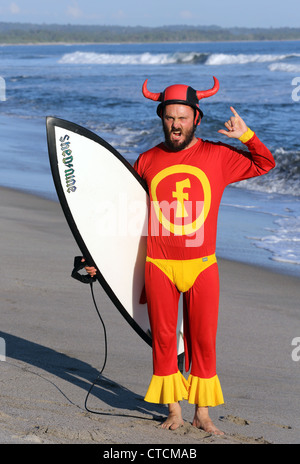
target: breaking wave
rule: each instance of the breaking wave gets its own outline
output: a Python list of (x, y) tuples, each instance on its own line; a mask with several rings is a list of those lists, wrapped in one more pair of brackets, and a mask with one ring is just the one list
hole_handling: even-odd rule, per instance
[[(195, 65), (199, 64), (211, 66), (224, 65), (242, 65), (252, 63), (270, 63), (274, 62), (274, 71), (285, 60), (300, 58), (300, 54), (236, 54), (214, 53), (181, 52), (173, 53), (158, 53), (156, 54), (147, 52), (139, 54), (116, 54), (106, 53), (84, 52), (76, 51), (76, 52), (64, 54), (59, 61), (60, 64), (77, 64), (120, 65), (170, 65), (179, 64)], [(294, 66), (299, 69), (300, 64), (288, 64), (287, 62), (286, 66)]]
[(225, 54), (222, 53), (218, 54), (211, 54), (208, 58), (205, 64), (210, 65), (224, 65), (239, 64), (244, 65), (242, 64), (257, 63), (264, 63), (277, 61), (281, 61), (292, 58), (294, 56), (300, 57), (300, 54), (291, 55), (281, 54), (283, 55), (263, 54)]
[(246, 180), (234, 185), (238, 187), (246, 188), (250, 190), (294, 196), (295, 197), (300, 197), (300, 151), (296, 150), (287, 150), (283, 148), (278, 148), (273, 151), (273, 153), (276, 163), (276, 168), (269, 172), (267, 176), (262, 176)]
[(108, 65), (106, 64), (115, 65), (156, 65), (183, 64), (191, 64), (202, 63), (206, 61), (208, 54), (192, 52), (190, 53), (182, 53), (168, 54), (166, 53), (154, 54), (146, 52), (141, 54), (112, 54), (88, 52), (76, 52), (65, 54), (59, 61), (60, 64), (91, 64)]
[(273, 72), (279, 71), (282, 72), (288, 72), (296, 74), (300, 73), (300, 64), (280, 63), (277, 62), (270, 65), (269, 66), (269, 70)]

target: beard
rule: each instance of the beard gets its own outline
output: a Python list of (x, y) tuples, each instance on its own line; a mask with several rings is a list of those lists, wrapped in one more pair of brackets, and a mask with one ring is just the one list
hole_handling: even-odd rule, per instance
[(171, 151), (176, 152), (183, 150), (192, 142), (196, 130), (196, 126), (194, 125), (188, 130), (183, 131), (181, 130), (182, 135), (184, 136), (182, 140), (180, 142), (175, 140), (171, 140), (171, 136), (172, 132), (176, 132), (176, 130), (171, 130), (169, 131), (167, 127), (163, 124), (163, 129), (165, 137), (165, 143), (166, 145)]

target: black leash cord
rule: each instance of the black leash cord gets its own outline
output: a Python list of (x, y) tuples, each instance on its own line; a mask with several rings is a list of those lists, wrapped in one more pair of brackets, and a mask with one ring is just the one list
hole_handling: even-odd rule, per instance
[(83, 260), (82, 256), (76, 256), (74, 259), (74, 267), (71, 276), (75, 279), (82, 283), (86, 284), (90, 284), (91, 291), (93, 302), (100, 320), (102, 324), (104, 333), (105, 349), (104, 363), (98, 375), (92, 384), (86, 396), (85, 403), (85, 409), (89, 412), (95, 414), (103, 414), (100, 412), (89, 410), (87, 406), (87, 401), (90, 394), (92, 390), (99, 378), (103, 372), (106, 364), (107, 358), (107, 337), (105, 325), (100, 313), (95, 299), (93, 287), (93, 283), (97, 280), (95, 276), (93, 278), (89, 275), (82, 275), (79, 271), (83, 269), (87, 264), (85, 260)]
[(95, 411), (88, 409), (87, 404), (88, 398), (91, 392), (97, 381), (103, 372), (106, 364), (107, 358), (107, 337), (105, 325), (97, 306), (94, 294), (93, 287), (93, 282), (90, 282), (90, 285), (92, 297), (96, 310), (102, 324), (104, 333), (105, 349), (105, 353), (103, 365), (98, 375), (92, 384), (86, 396), (85, 401), (85, 409), (89, 412), (95, 414), (101, 414), (103, 413)]

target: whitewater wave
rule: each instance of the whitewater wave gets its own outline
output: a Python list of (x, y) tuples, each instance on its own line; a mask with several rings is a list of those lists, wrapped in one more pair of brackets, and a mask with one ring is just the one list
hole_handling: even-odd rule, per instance
[(165, 53), (157, 54), (146, 53), (138, 54), (111, 54), (88, 52), (77, 52), (66, 54), (59, 60), (59, 63), (64, 64), (93, 64), (108, 65), (106, 64), (115, 65), (153, 65), (184, 64), (189, 64), (205, 62), (207, 58), (208, 54), (202, 53), (181, 53), (169, 54)]
[(300, 197), (300, 151), (294, 150), (286, 150), (283, 148), (277, 148), (273, 153), (276, 163), (276, 168), (269, 172), (267, 176), (262, 176), (245, 180), (235, 184), (234, 187), (238, 187), (245, 188), (249, 190), (288, 195), (296, 197)]
[(300, 265), (300, 216), (293, 216), (284, 217), (274, 221), (275, 228), (269, 231), (269, 234), (261, 238), (253, 237), (254, 243), (257, 247), (271, 252), (272, 256), (272, 260), (279, 262), (284, 262), (292, 264)]
[[(124, 65), (160, 65), (191, 64), (189, 65), (201, 64), (210, 66), (223, 65), (234, 65), (238, 64), (242, 65), (252, 63), (262, 63), (275, 62), (274, 65), (278, 65), (278, 61), (281, 62), (290, 59), (300, 57), (300, 54), (284, 54), (280, 55), (266, 54), (243, 54), (205, 53), (190, 52), (164, 53), (155, 54), (147, 52), (139, 54), (114, 54), (106, 53), (84, 52), (77, 51), (72, 53), (68, 53), (62, 56), (59, 61), (60, 64), (73, 64)], [(297, 64), (293, 65), (286, 64), (286, 66), (298, 66)]]
[(269, 70), (273, 72), (279, 71), (282, 72), (288, 72), (296, 74), (300, 73), (300, 64), (294, 64), (284, 63), (280, 63), (276, 62), (268, 66)]
[(282, 54), (283, 55), (261, 54), (225, 54), (222, 53), (218, 54), (211, 54), (208, 58), (205, 64), (208, 65), (225, 65), (238, 64), (261, 63), (284, 60), (290, 57), (292, 55), (288, 55)]

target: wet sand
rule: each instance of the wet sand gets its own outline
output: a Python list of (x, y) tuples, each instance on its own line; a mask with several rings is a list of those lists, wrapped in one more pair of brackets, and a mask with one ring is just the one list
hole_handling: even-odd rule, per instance
[(100, 444), (112, 449), (116, 445), (154, 444), (193, 447), (203, 444), (233, 444), (300, 443), (299, 388), (300, 362), (292, 360), (293, 339), (300, 336), (299, 309), (300, 279), (274, 273), (264, 269), (219, 259), (221, 294), (217, 345), (218, 373), (224, 394), (225, 404), (211, 410), (211, 415), (217, 426), (226, 433), (223, 437), (212, 436), (192, 427), (193, 406), (182, 402), (185, 425), (176, 431), (161, 430), (160, 425), (167, 413), (166, 406), (149, 404), (143, 401), (152, 373), (151, 350), (123, 319), (98, 284), (94, 286), (96, 300), (106, 328), (108, 353), (105, 370), (89, 396), (87, 407), (98, 414), (85, 410), (86, 394), (104, 362), (104, 339), (103, 328), (94, 307), (89, 286), (79, 283), (70, 277), (74, 257), (80, 253), (74, 241), (58, 203), (9, 189), (0, 188), (1, 248), (1, 342), (0, 443), (85, 444)]

